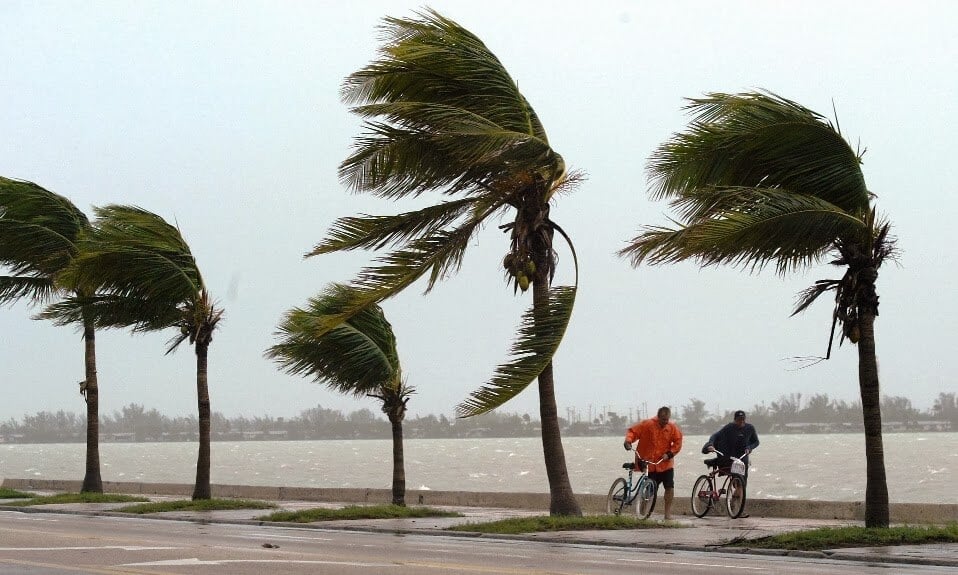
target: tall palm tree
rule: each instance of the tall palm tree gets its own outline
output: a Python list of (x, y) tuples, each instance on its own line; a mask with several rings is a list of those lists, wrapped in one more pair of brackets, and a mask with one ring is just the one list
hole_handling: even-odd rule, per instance
[(327, 318), (323, 329), (329, 329), (359, 310), (392, 296), (426, 275), (428, 293), (438, 280), (458, 271), (470, 241), (484, 225), (507, 214), (510, 220), (499, 228), (509, 234), (509, 247), (503, 260), (507, 281), (517, 290), (533, 289), (533, 307), (524, 314), (509, 362), (499, 367), (491, 379), (458, 407), (460, 417), (480, 414), (502, 405), (538, 378), (543, 449), (551, 496), (551, 514), (581, 515), (570, 484), (562, 446), (555, 398), (552, 359), (567, 328), (576, 292), (575, 286), (552, 286), (556, 262), (553, 240), (555, 232), (569, 239), (549, 217), (550, 201), (557, 192), (576, 183), (578, 175), (567, 173), (563, 159), (550, 146), (539, 118), (496, 56), (471, 32), (434, 11), (425, 11), (410, 19), (386, 18), (382, 27), (385, 40), (377, 60), (346, 78), (341, 96), (364, 121), (364, 133), (355, 139), (354, 150), (340, 165), (340, 178), (352, 191), (367, 192), (388, 199), (412, 198), (433, 190), (451, 199), (416, 211), (389, 216), (344, 217), (336, 222), (327, 238), (307, 256), (344, 250), (396, 248), (360, 273), (352, 285), (358, 290), (342, 313)]
[(409, 397), (415, 390), (404, 383), (394, 333), (381, 308), (377, 305), (368, 306), (333, 329), (316, 336), (314, 327), (326, 316), (340, 313), (351, 297), (349, 287), (332, 283), (322, 294), (309, 300), (306, 308), (294, 308), (284, 315), (277, 332), (280, 342), (266, 350), (266, 356), (276, 361), (286, 373), (309, 376), (338, 392), (358, 396), (367, 395), (379, 399), (391, 425), (393, 446), (392, 504), (405, 506), (405, 480), (402, 425)]
[(805, 310), (820, 294), (835, 291), (834, 315), (826, 358), (830, 356), (836, 325), (841, 327), (840, 343), (845, 339), (858, 346), (860, 387), (865, 433), (866, 472), (865, 521), (868, 527), (888, 526), (888, 497), (884, 462), (874, 324), (878, 312), (877, 273), (885, 259), (895, 256), (895, 240), (889, 235), (890, 223), (877, 213), (860, 168), (862, 154), (852, 149), (835, 124), (796, 103), (769, 93), (711, 94), (686, 106), (694, 116), (690, 128), (657, 148), (648, 166), (654, 199), (667, 198), (678, 215), (675, 227), (647, 227), (620, 252), (637, 266), (644, 261), (655, 264), (694, 260), (704, 265), (730, 264), (756, 271), (772, 263), (780, 275), (831, 258), (830, 263), (845, 269), (843, 278), (821, 280), (801, 293), (793, 315)]
[(75, 321), (84, 313), (92, 317), (95, 327), (114, 328), (132, 328), (132, 332), (150, 332), (173, 328), (177, 330), (168, 343), (167, 355), (187, 340), (194, 346), (197, 364), (196, 384), (198, 404), (199, 450), (193, 499), (211, 499), (210, 472), (211, 411), (208, 383), (208, 349), (223, 312), (211, 298), (189, 247), (178, 229), (155, 214), (137, 207), (112, 205), (95, 209), (96, 221), (83, 249), (65, 273), (72, 281), (99, 286), (95, 296), (70, 298), (47, 307), (41, 315), (63, 324)]
[[(67, 284), (60, 277), (63, 271), (77, 255), (80, 239), (90, 228), (88, 217), (66, 198), (45, 189), (34, 183), (0, 177), (0, 264), (9, 270), (9, 275), (0, 276), (0, 304), (23, 300), (36, 304), (47, 303), (64, 294), (86, 295), (92, 291), (78, 284)], [(91, 319), (82, 315), (77, 320), (83, 331), (85, 376), (80, 386), (87, 408), (86, 445), (86, 467), (81, 491), (102, 493), (99, 453), (98, 385), (96, 365), (95, 329)]]

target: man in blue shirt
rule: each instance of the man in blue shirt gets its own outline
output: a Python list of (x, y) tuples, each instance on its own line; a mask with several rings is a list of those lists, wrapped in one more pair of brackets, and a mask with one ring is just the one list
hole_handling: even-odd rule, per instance
[(724, 467), (731, 464), (730, 457), (739, 457), (745, 464), (745, 477), (747, 482), (749, 466), (749, 453), (759, 446), (759, 441), (755, 427), (746, 422), (746, 415), (744, 411), (739, 410), (734, 413), (734, 420), (710, 436), (708, 440), (701, 450), (705, 454), (717, 451), (723, 452), (724, 456), (720, 461), (720, 466)]

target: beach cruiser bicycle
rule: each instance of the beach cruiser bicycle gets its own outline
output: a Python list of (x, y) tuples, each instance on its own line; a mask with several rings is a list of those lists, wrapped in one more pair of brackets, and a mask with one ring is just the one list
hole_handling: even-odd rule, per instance
[[(621, 515), (623, 510), (634, 507), (635, 514), (641, 518), (649, 518), (654, 508), (657, 497), (657, 483), (649, 477), (646, 471), (642, 471), (637, 480), (633, 483), (633, 474), (638, 464), (634, 461), (625, 463), (621, 466), (628, 471), (627, 477), (617, 478), (612, 484), (609, 491), (607, 501), (607, 513), (614, 515)], [(646, 465), (662, 463), (662, 458), (657, 463), (644, 460), (639, 460)]]
[(746, 496), (745, 464), (741, 458), (731, 457), (731, 465), (727, 467), (719, 467), (718, 463), (724, 454), (715, 450), (717, 457), (703, 461), (710, 469), (710, 473), (699, 476), (694, 483), (691, 500), (691, 508), (694, 515), (700, 518), (706, 515), (719, 501), (724, 499), (725, 509), (730, 518), (738, 518), (744, 512)]

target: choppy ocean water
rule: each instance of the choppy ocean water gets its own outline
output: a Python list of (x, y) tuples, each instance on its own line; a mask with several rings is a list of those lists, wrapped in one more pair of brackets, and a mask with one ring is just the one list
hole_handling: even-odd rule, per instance
[[(334, 440), (326, 441), (256, 441), (212, 443), (212, 483), (225, 484), (316, 487), (352, 487), (389, 488), (391, 480), (391, 440)], [(406, 439), (405, 445), (407, 489), (512, 492), (548, 492), (540, 438), (479, 438), (475, 439)], [(750, 496), (758, 498), (858, 501), (864, 498), (865, 480), (864, 437), (857, 434), (788, 435), (761, 435), (761, 446), (753, 453), (749, 484)], [(958, 478), (958, 433), (896, 433), (883, 436), (890, 501), (930, 503), (955, 502), (954, 487)], [(101, 476), (107, 481), (191, 483), (195, 480), (196, 443), (101, 443)], [(0, 444), (0, 477), (82, 480), (85, 455), (84, 444)], [(631, 459), (617, 437), (569, 437), (562, 440), (574, 492), (605, 494), (613, 479), (622, 473), (621, 464)], [(676, 458), (677, 491), (689, 490), (695, 478), (705, 470), (699, 450), (706, 437), (686, 435), (684, 449)]]

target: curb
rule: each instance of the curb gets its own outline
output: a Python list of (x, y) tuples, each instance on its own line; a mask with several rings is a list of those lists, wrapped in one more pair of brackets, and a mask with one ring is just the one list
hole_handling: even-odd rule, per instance
[[(215, 497), (235, 497), (273, 501), (291, 500), (325, 502), (390, 503), (391, 489), (357, 488), (336, 488), (210, 484)], [(424, 505), (537, 510), (548, 510), (550, 505), (549, 493), (481, 492), (406, 489), (407, 501)], [(749, 510), (753, 515), (789, 519), (816, 519), (864, 521), (864, 502), (833, 502), (827, 501), (749, 498)], [(958, 503), (921, 504), (917, 503), (889, 503), (890, 522), (906, 524), (940, 524), (958, 520)], [(153, 495), (171, 495), (189, 497), (195, 486), (188, 484), (103, 481), (103, 492), (148, 496)], [(81, 481), (28, 478), (3, 478), (0, 486), (23, 490), (44, 490), (62, 492), (78, 492), (81, 487)], [(575, 494), (583, 512), (604, 512), (606, 508), (606, 494)], [(688, 498), (676, 498), (673, 510), (678, 514), (690, 514)]]

